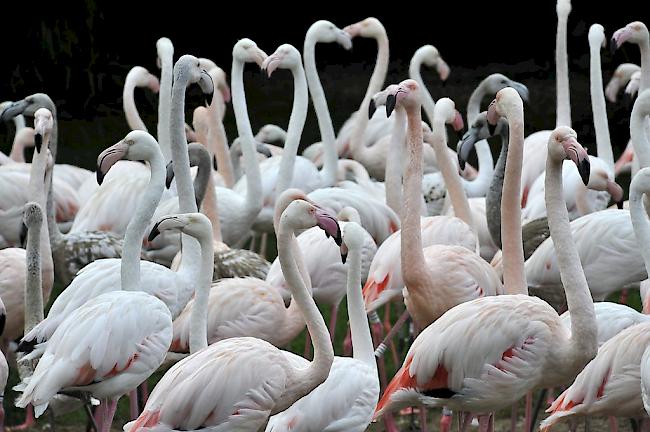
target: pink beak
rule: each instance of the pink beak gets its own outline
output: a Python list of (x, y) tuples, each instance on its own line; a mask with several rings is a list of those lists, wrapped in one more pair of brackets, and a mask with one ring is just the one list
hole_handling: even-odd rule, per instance
[(589, 181), (590, 171), (590, 164), (587, 152), (578, 142), (575, 137), (569, 136), (562, 141), (562, 144), (568, 157), (575, 163), (577, 167), (584, 184), (587, 185)]
[(450, 69), (448, 65), (444, 60), (440, 59), (439, 59), (436, 67), (437, 73), (438, 73), (441, 80), (444, 81), (448, 78), (450, 73)]
[(498, 121), (501, 116), (498, 113), (496, 107), (496, 99), (494, 99), (490, 104), (487, 111), (487, 119), (488, 123), (492, 125), (496, 125)]
[(453, 121), (452, 124), (453, 129), (457, 132), (461, 131), (464, 127), (464, 122), (462, 117), (458, 110), (455, 111), (455, 116)]
[(341, 246), (342, 242), (341, 230), (338, 224), (337, 219), (328, 212), (322, 208), (318, 207), (316, 211), (317, 226), (324, 230), (327, 237), (332, 236), (334, 239), (337, 245)]
[(103, 151), (98, 157), (97, 164), (97, 169), (96, 173), (97, 177), (97, 183), (101, 185), (105, 176), (113, 165), (118, 161), (123, 159), (126, 155), (128, 151), (128, 145), (122, 141), (119, 142)]
[(280, 58), (274, 55), (270, 55), (272, 56), (267, 57), (262, 64), (261, 68), (267, 72), (268, 77), (271, 77), (273, 71), (277, 69), (279, 65), (280, 61)]

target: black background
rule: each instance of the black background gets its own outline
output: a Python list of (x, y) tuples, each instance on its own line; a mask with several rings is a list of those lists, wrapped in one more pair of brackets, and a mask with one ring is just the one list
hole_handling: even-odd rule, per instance
[[(530, 86), (531, 102), (526, 107), (526, 133), (555, 126), (555, 72), (554, 57), (557, 20), (554, 1), (506, 2), (477, 2), (457, 1), (420, 3), (362, 4), (351, 2), (306, 2), (299, 6), (269, 2), (257, 5), (246, 2), (214, 2), (136, 3), (80, 1), (18, 4), (18, 10), (4, 12), (3, 60), (0, 66), (0, 100), (15, 100), (37, 91), (45, 91), (56, 101), (59, 111), (61, 149), (58, 162), (68, 162), (92, 168), (97, 154), (129, 132), (121, 110), (123, 81), (131, 66), (140, 65), (157, 75), (155, 41), (162, 36), (170, 37), (175, 47), (174, 59), (185, 53), (210, 58), (229, 73), (232, 47), (240, 37), (250, 37), (269, 54), (281, 43), (291, 43), (301, 50), (306, 29), (317, 19), (328, 19), (341, 28), (371, 15), (381, 19), (390, 39), (391, 61), (386, 85), (406, 79), (409, 59), (417, 48), (428, 43), (435, 45), (452, 70), (448, 82), (442, 87), (434, 71), (422, 71), (434, 99), (449, 95), (463, 114), (469, 94), (479, 81), (492, 72), (501, 72)], [(620, 2), (599, 6), (587, 1), (574, 1), (568, 27), (568, 43), (573, 125), (585, 145), (595, 152), (588, 80), (589, 59), (587, 33), (591, 23), (603, 24), (608, 40), (615, 30), (634, 20), (644, 20), (648, 10), (638, 2)], [(317, 45), (317, 60), (336, 130), (359, 104), (367, 86), (376, 54), (375, 42), (357, 37), (350, 53), (335, 45)], [(254, 130), (271, 121), (286, 127), (292, 101), (292, 83), (289, 71), (277, 71), (270, 80), (252, 66), (247, 67), (245, 77), (250, 114)], [(629, 106), (607, 103), (615, 155), (621, 152), (629, 136)], [(639, 63), (638, 47), (627, 44), (612, 57), (608, 49), (602, 50), (603, 79), (606, 84), (617, 65), (625, 61)], [(150, 131), (155, 132), (157, 95), (136, 89), (136, 103)], [(301, 146), (320, 140), (315, 119), (311, 107)], [(8, 152), (13, 132), (11, 125), (0, 125), (0, 149)], [(224, 120), (230, 141), (237, 135), (231, 109)], [(201, 101), (198, 90), (189, 90), (187, 114)]]

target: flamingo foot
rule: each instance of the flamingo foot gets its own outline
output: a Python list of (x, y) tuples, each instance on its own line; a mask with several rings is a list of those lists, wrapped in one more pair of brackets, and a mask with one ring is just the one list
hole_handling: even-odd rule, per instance
[(7, 431), (15, 431), (26, 430), (32, 427), (35, 423), (34, 411), (32, 404), (28, 404), (26, 408), (25, 417), (25, 421), (21, 424), (13, 426), (7, 427)]

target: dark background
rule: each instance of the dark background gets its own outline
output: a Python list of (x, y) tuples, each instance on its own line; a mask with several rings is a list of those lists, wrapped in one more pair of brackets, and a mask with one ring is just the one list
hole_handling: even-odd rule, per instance
[[(40, 3), (23, 2), (19, 9), (4, 15), (3, 61), (0, 65), (0, 100), (16, 100), (39, 90), (50, 94), (59, 108), (60, 146), (58, 162), (74, 163), (92, 169), (97, 154), (129, 132), (121, 109), (123, 80), (131, 67), (138, 64), (157, 74), (155, 41), (162, 36), (170, 37), (175, 47), (174, 59), (185, 53), (210, 58), (229, 73), (232, 47), (240, 37), (249, 37), (270, 55), (280, 43), (291, 43), (301, 50), (306, 29), (317, 19), (328, 19), (341, 28), (371, 15), (381, 19), (390, 39), (391, 61), (386, 85), (407, 78), (409, 60), (416, 48), (429, 43), (437, 47), (452, 70), (446, 85), (442, 86), (433, 70), (422, 71), (434, 99), (449, 95), (463, 114), (471, 91), (486, 75), (498, 71), (529, 86), (531, 100), (525, 111), (527, 133), (555, 126), (555, 35), (557, 23), (555, 2), (440, 2), (421, 4), (393, 3), (391, 7), (328, 2), (306, 2), (299, 7), (270, 2), (259, 6), (248, 3), (185, 2), (146, 4), (85, 1), (69, 2), (62, 11), (60, 2)], [(592, 154), (595, 150), (589, 92), (589, 61), (587, 32), (592, 22), (603, 24), (608, 40), (614, 31), (632, 21), (646, 19), (637, 2), (618, 2), (616, 6), (597, 6), (588, 1), (574, 1), (568, 27), (568, 42), (573, 126)], [(372, 40), (356, 38), (350, 53), (335, 45), (317, 45), (317, 61), (336, 130), (361, 103), (376, 57), (376, 44)], [(270, 80), (252, 66), (247, 67), (245, 77), (250, 114), (254, 131), (265, 123), (276, 123), (286, 127), (292, 101), (292, 83), (289, 71), (277, 71)], [(615, 156), (627, 143), (630, 106), (607, 104)], [(638, 47), (627, 44), (613, 56), (608, 49), (601, 50), (605, 85), (618, 64), (629, 61), (639, 63)], [(155, 134), (158, 96), (137, 88), (135, 101), (149, 130)], [(301, 143), (302, 147), (320, 139), (311, 108)], [(0, 150), (8, 153), (13, 133), (13, 125), (0, 125)], [(189, 115), (201, 100), (198, 90), (189, 90), (186, 111)], [(226, 130), (231, 141), (237, 134), (231, 109), (226, 115)]]

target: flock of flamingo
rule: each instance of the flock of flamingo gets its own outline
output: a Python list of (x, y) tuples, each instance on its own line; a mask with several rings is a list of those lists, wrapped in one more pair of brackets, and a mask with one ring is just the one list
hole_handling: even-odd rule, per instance
[[(28, 429), (41, 414), (85, 409), (92, 430), (110, 431), (119, 397), (129, 396), (130, 419), (123, 431), (364, 431), (375, 421), (391, 432), (399, 430), (399, 416), (409, 412), (424, 432), (430, 410), (441, 410), (439, 429), (448, 432), (456, 413), (459, 431), (467, 430), (477, 418), (480, 431), (494, 430), (494, 414), (511, 407), (511, 430), (519, 428), (518, 404), (525, 398), (524, 431), (529, 432), (538, 424), (532, 393), (550, 405), (540, 427), (546, 430), (563, 421), (575, 428), (579, 417), (608, 417), (613, 431), (619, 418), (629, 418), (637, 431), (650, 412), (650, 316), (605, 298), (620, 290), (640, 289), (644, 311), (649, 311), (650, 226), (643, 196), (650, 191), (650, 36), (643, 22), (633, 22), (612, 33), (611, 48), (637, 43), (642, 65), (622, 64), (604, 87), (599, 53), (608, 40), (601, 24), (589, 27), (591, 101), (598, 156), (588, 154), (571, 125), (567, 39), (570, 0), (557, 0), (557, 128), (524, 136), (524, 103), (530, 97), (526, 86), (498, 73), (485, 78), (468, 98), (467, 127), (454, 152), (448, 145), (446, 125), (462, 133), (464, 120), (449, 97), (434, 101), (422, 80), (422, 66), (433, 67), (444, 81), (451, 71), (436, 48), (428, 44), (414, 52), (407, 80), (385, 87), (390, 45), (382, 22), (372, 17), (340, 29), (328, 21), (317, 21), (307, 31), (302, 52), (285, 43), (269, 56), (250, 39), (240, 39), (233, 48), (230, 78), (211, 60), (184, 54), (174, 62), (172, 41), (163, 37), (156, 42), (160, 78), (136, 65), (125, 78), (123, 108), (132, 132), (98, 155), (96, 172), (55, 162), (59, 143), (56, 105), (44, 92), (1, 104), (0, 118), (16, 126), (10, 156), (0, 155), (0, 287), (3, 351), (19, 374), (18, 399), (6, 402), (25, 409), (25, 423), (10, 429)], [(315, 44), (335, 43), (348, 50), (356, 37), (377, 40), (377, 62), (359, 110), (335, 133), (315, 61)], [(243, 83), (245, 64), (254, 63), (270, 77), (276, 69), (289, 69), (294, 81), (293, 106), (287, 130), (269, 124), (253, 135)], [(616, 163), (609, 137), (606, 97), (614, 104), (623, 87), (628, 95), (638, 94), (631, 113), (629, 146)], [(136, 86), (159, 93), (156, 139), (148, 132), (133, 100)], [(322, 140), (297, 155), (311, 97)], [(346, 296), (349, 325), (341, 356), (335, 356), (333, 345), (339, 306)], [(194, 109), (191, 127), (185, 121), (186, 89), (197, 83), (208, 102)], [(239, 136), (229, 144), (222, 121), (231, 97)], [(307, 327), (304, 357), (284, 350)], [(413, 339), (406, 354), (399, 353), (392, 337), (407, 332)], [(615, 177), (622, 172), (632, 172), (628, 202)], [(6, 388), (10, 366), (0, 354), (0, 388)], [(402, 365), (389, 382), (383, 355)], [(264, 256), (270, 239), (277, 240), (277, 258), (271, 263)], [(495, 165), (487, 138), (502, 145)], [(146, 380), (157, 371), (164, 374), (149, 393)], [(49, 298), (55, 281), (66, 288), (54, 299)], [(24, 148), (35, 147), (31, 163), (24, 161)], [(319, 310), (330, 307), (329, 327)], [(475, 149), (479, 166), (466, 162)], [(392, 324), (390, 308), (400, 311)]]

